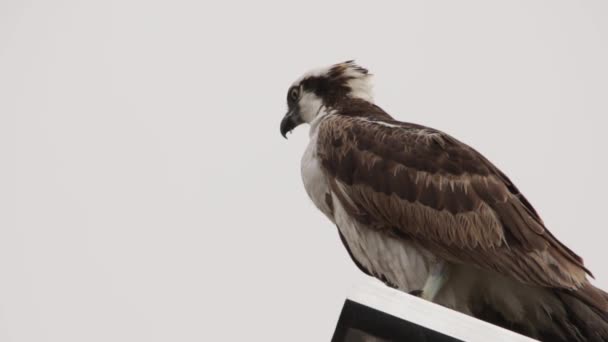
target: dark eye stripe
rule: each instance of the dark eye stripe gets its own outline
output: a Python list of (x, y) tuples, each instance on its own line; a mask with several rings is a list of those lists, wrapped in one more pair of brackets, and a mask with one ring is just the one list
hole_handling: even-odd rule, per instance
[(299, 88), (295, 86), (289, 89), (287, 99), (289, 103), (293, 103), (297, 101), (299, 98)]

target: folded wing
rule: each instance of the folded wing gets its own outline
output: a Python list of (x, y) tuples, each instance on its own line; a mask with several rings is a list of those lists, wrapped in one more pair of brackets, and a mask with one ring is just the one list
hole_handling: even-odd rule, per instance
[(333, 191), (349, 214), (374, 229), (382, 230), (400, 239), (410, 239), (453, 263), (470, 264), (506, 275), (528, 284), (569, 289), (576, 289), (586, 282), (584, 265), (580, 258), (551, 235), (534, 209), (505, 175), (474, 149), (444, 133), (421, 126), (396, 121), (385, 115), (376, 118), (333, 114), (320, 122), (317, 151)]

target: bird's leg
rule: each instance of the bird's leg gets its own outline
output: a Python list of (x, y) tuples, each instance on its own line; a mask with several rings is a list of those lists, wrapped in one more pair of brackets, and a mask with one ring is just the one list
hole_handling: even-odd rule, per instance
[(423, 288), (421, 297), (426, 300), (433, 301), (438, 293), (441, 289), (448, 277), (449, 273), (444, 261), (440, 261), (432, 265), (428, 276)]
[(429, 301), (433, 301), (438, 293), (441, 289), (448, 277), (449, 273), (444, 261), (440, 261), (432, 265), (424, 285), (421, 290), (414, 290), (409, 293), (413, 295), (419, 296)]

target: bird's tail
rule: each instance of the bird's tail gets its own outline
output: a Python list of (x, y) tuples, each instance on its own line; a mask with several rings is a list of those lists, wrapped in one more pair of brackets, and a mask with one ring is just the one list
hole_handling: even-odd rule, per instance
[(577, 341), (608, 342), (608, 294), (602, 290), (597, 288), (590, 283), (586, 283), (583, 287), (575, 291), (560, 291), (556, 292), (557, 296), (563, 304), (567, 315), (554, 320), (557, 325), (570, 336), (569, 341)]
[[(537, 287), (533, 288), (528, 287), (524, 292), (521, 288), (514, 287), (515, 291), (509, 292), (501, 291), (502, 297), (502, 302), (489, 301), (472, 314), (478, 318), (541, 341), (570, 342), (608, 342), (608, 294), (587, 282), (579, 289), (572, 291)], [(492, 297), (496, 298), (499, 293), (495, 293)]]

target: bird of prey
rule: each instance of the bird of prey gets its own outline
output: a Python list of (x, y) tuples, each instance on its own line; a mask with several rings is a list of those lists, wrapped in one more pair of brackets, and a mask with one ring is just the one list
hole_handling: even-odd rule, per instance
[(292, 84), (287, 93), (288, 112), (281, 121), (280, 131), (283, 136), (304, 122), (310, 125), (310, 141), (301, 161), (301, 173), (306, 191), (318, 209), (335, 224), (342, 241), (356, 265), (365, 273), (381, 280), (387, 285), (542, 341), (608, 341), (608, 294), (592, 285), (586, 277), (591, 275), (581, 258), (551, 234), (534, 208), (507, 176), (477, 151), (444, 132), (420, 125), (398, 121), (374, 103), (371, 91), (371, 76), (366, 69), (350, 61), (306, 73)]

